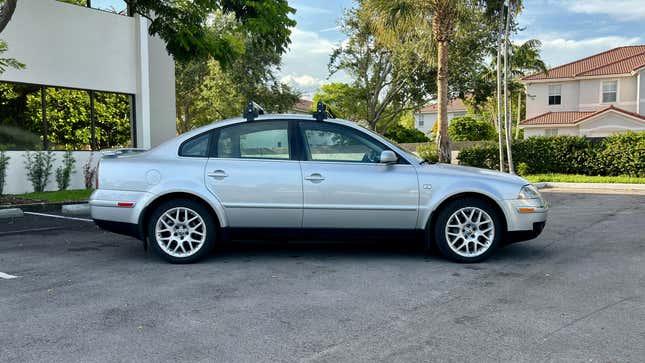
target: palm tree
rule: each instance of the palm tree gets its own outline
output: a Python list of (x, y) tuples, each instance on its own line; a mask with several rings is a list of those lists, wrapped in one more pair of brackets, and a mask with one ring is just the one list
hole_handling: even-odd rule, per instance
[(401, 35), (405, 36), (406, 32), (417, 34), (425, 29), (430, 29), (431, 38), (426, 49), (428, 61), (432, 62), (432, 57), (436, 50), (438, 123), (436, 143), (440, 162), (450, 163), (450, 145), (447, 131), (448, 125), (447, 111), (448, 99), (448, 70), (449, 54), (448, 47), (455, 34), (458, 23), (464, 19), (469, 9), (473, 6), (471, 1), (463, 0), (367, 0), (364, 4), (374, 10), (377, 35), (387, 42), (396, 42), (401, 40)]

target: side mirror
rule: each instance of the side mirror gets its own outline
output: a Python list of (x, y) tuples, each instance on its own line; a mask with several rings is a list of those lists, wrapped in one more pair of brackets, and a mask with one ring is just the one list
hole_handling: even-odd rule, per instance
[(380, 163), (389, 164), (395, 163), (399, 160), (397, 156), (393, 151), (389, 150), (383, 150), (380, 156)]

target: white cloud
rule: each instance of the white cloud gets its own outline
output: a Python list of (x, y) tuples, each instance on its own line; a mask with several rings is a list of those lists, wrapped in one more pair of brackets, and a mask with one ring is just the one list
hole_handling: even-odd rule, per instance
[(619, 21), (623, 20), (628, 21), (645, 19), (645, 3), (641, 0), (615, 0), (611, 1), (601, 0), (567, 0), (562, 3), (569, 11), (586, 14), (603, 14), (608, 15)]
[(327, 81), (317, 78), (307, 74), (299, 75), (295, 75), (289, 74), (291, 75), (286, 75), (281, 78), (281, 82), (297, 86), (295, 87), (304, 88), (319, 87)]
[(337, 46), (337, 44), (315, 32), (307, 31), (297, 28), (293, 28), (291, 36), (291, 44), (288, 51), (284, 55), (282, 59), (282, 65), (280, 75), (282, 82), (289, 84), (302, 92), (305, 97), (311, 97), (321, 85), (334, 80), (339, 80), (339, 76), (334, 76), (332, 80), (327, 79), (329, 74), (328, 65), (331, 53)]
[[(610, 49), (620, 46), (639, 44), (641, 43), (641, 38), (635, 37), (608, 36), (575, 40), (566, 38), (551, 34), (543, 34), (535, 37), (542, 42), (541, 54), (544, 61), (551, 67), (564, 64), (573, 61)], [(518, 40), (519, 44), (526, 40)]]

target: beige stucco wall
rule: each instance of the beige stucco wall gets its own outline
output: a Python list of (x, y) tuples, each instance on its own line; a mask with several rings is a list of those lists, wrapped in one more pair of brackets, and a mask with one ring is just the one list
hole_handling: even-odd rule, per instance
[[(415, 127), (419, 130), (423, 132), (424, 134), (428, 134), (433, 128), (436, 122), (437, 118), (437, 113), (419, 113), (415, 115)], [(461, 111), (457, 112), (448, 112), (448, 121), (452, 120), (453, 118), (462, 116), (466, 115), (466, 111)], [(423, 120), (423, 125), (419, 125), (421, 120)]]
[[(529, 118), (548, 112), (577, 111), (579, 102), (579, 81), (567, 81), (565, 82), (539, 83), (527, 84), (527, 93), (533, 97), (527, 97), (527, 102), (526, 117)], [(548, 89), (550, 85), (561, 85), (561, 105), (548, 105)]]
[(580, 124), (580, 133), (583, 135), (593, 137), (602, 137), (617, 133), (621, 133), (629, 130), (637, 132), (645, 131), (645, 121), (640, 121), (630, 117), (614, 112), (609, 112), (609, 113)]

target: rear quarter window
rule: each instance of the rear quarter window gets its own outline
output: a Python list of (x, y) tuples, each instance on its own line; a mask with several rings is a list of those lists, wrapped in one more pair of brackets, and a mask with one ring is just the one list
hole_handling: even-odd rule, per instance
[(210, 143), (211, 131), (203, 134), (196, 136), (184, 142), (180, 147), (179, 152), (179, 156), (186, 157), (208, 157), (209, 147)]

